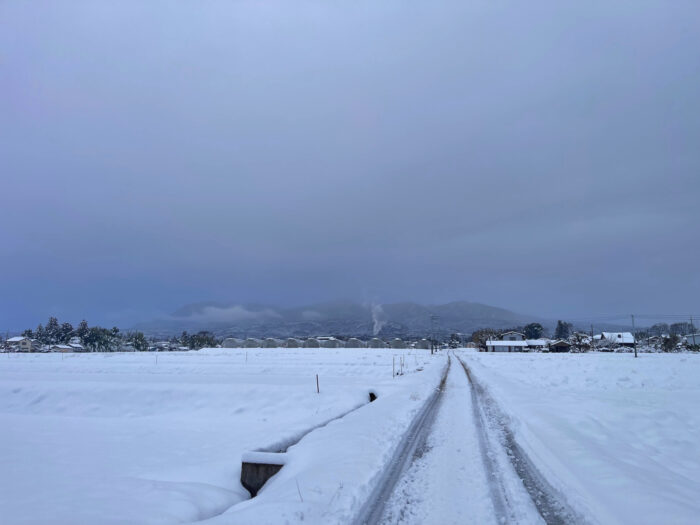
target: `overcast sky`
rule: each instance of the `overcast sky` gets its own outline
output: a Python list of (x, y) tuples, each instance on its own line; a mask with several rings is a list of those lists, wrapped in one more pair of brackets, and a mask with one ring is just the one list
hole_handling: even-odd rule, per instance
[(698, 0), (620, 1), (321, 0), (197, 1), (0, 1), (0, 330), (33, 327), (49, 315), (126, 327), (194, 301), (212, 300), (290, 305), (340, 298), (386, 302), (409, 300), (431, 303), (468, 299), (537, 315), (557, 317), (626, 313), (700, 312), (700, 8)]

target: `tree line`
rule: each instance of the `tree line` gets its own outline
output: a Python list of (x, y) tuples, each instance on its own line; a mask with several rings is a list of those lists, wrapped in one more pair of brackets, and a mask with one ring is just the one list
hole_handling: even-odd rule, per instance
[[(106, 328), (98, 326), (89, 326), (86, 320), (82, 320), (76, 328), (69, 322), (60, 323), (56, 317), (51, 316), (45, 325), (39, 324), (35, 330), (27, 329), (22, 332), (22, 336), (35, 340), (42, 345), (48, 345), (69, 344), (73, 338), (78, 338), (82, 346), (89, 351), (109, 352), (121, 350), (124, 346), (129, 345), (136, 351), (147, 351), (152, 345), (153, 339), (149, 340), (141, 331), (130, 331), (122, 332), (118, 327)], [(170, 339), (171, 343), (191, 349), (197, 349), (215, 346), (221, 342), (212, 334), (206, 331), (201, 331), (195, 334), (188, 334), (185, 330), (179, 338), (174, 337)]]

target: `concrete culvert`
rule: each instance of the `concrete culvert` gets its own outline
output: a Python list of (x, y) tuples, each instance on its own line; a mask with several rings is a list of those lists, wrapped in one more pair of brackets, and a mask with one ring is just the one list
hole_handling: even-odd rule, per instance
[(376, 393), (372, 392), (369, 392), (369, 401), (372, 402), (376, 400), (377, 398), (377, 397)]
[(241, 477), (241, 483), (245, 489), (249, 491), (251, 497), (255, 497), (259, 491), (267, 481), (280, 471), (286, 462), (287, 456), (283, 453), (255, 452), (247, 452), (242, 456)]

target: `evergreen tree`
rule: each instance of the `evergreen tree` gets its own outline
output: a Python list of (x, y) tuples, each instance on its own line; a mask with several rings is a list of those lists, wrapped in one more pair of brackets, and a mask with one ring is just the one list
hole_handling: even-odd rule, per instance
[(132, 345), (136, 351), (148, 351), (148, 342), (145, 337), (143, 333), (138, 331), (136, 332), (132, 332), (127, 334), (126, 339), (127, 342), (132, 344)]
[(559, 320), (558, 320), (556, 328), (554, 337), (557, 339), (565, 340), (569, 338), (571, 331), (572, 325), (569, 323)]
[(59, 331), (59, 342), (65, 344), (69, 342), (74, 332), (73, 327), (70, 323), (66, 322), (61, 324)]
[(82, 320), (79, 325), (75, 332), (76, 336), (80, 338), (82, 344), (85, 344), (85, 338), (88, 334), (89, 330), (88, 324), (86, 320)]
[(662, 345), (662, 349), (666, 352), (670, 352), (675, 351), (677, 346), (680, 341), (680, 337), (676, 334), (672, 334), (668, 337), (664, 338)]
[(201, 331), (188, 337), (188, 347), (192, 349), (199, 349), (207, 347), (214, 347), (219, 343), (214, 335), (207, 331)]
[(56, 317), (51, 316), (44, 330), (46, 339), (45, 343), (50, 344), (56, 344), (60, 341), (61, 331), (60, 326)]
[(544, 332), (543, 326), (539, 323), (531, 323), (526, 325), (523, 329), (524, 334), (527, 339), (537, 339), (541, 338)]
[(47, 342), (47, 338), (45, 330), (41, 323), (39, 324), (36, 329), (34, 333), (34, 337), (39, 343), (44, 344)]

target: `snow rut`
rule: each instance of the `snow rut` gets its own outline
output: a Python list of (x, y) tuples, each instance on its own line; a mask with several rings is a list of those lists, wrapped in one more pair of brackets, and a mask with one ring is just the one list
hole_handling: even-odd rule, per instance
[(411, 424), (397, 448), (387, 470), (383, 473), (372, 495), (361, 509), (355, 521), (355, 525), (373, 525), (379, 523), (385, 510), (385, 506), (402, 474), (410, 464), (413, 458), (419, 457), (425, 452), (426, 440), (438, 409), (451, 364), (451, 359), (448, 355), (448, 361), (439, 386), (426, 402)]
[(547, 481), (515, 439), (512, 431), (506, 423), (496, 404), (480, 384), (473, 378), (469, 368), (462, 359), (458, 358), (470, 384), (473, 408), (474, 422), (478, 431), (480, 449), (485, 469), (491, 482), (490, 491), (495, 511), (499, 520), (504, 523), (514, 523), (518, 521), (508, 497), (501, 472), (496, 461), (496, 454), (492, 447), (488, 434), (490, 426), (496, 430), (509, 460), (543, 521), (548, 525), (584, 525), (586, 521), (566, 504), (561, 494)]

